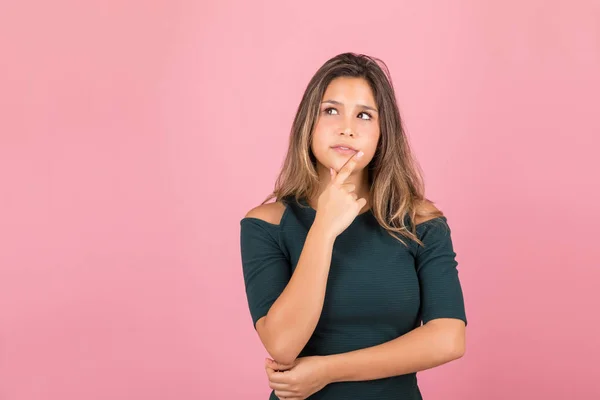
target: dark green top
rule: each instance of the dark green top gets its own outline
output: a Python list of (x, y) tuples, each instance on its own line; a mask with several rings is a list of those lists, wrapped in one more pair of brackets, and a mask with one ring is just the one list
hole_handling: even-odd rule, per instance
[[(394, 339), (435, 318), (457, 318), (467, 322), (450, 230), (446, 217), (438, 217), (417, 225), (417, 235), (424, 244), (424, 248), (413, 241), (403, 238), (409, 248), (390, 236), (378, 223), (371, 210), (358, 215), (346, 230), (337, 237), (334, 244), (322, 314), (313, 334), (299, 356), (328, 355), (347, 352), (377, 345)], [(278, 226), (256, 218), (246, 217), (241, 220), (241, 256), (248, 303), (254, 325), (265, 315), (288, 283), (300, 257), (306, 237), (316, 215), (316, 211), (303, 198), (298, 205), (292, 197), (283, 199), (286, 208)], [(417, 383), (416, 372), (404, 375), (368, 381), (342, 382), (331, 383), (309, 399), (406, 400), (422, 399)], [(278, 398), (271, 392), (270, 400)]]

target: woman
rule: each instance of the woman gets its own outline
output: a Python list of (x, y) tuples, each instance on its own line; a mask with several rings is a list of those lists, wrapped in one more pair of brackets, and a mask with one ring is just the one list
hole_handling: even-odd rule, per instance
[(273, 192), (261, 205), (249, 211), (241, 221), (241, 254), (248, 304), (256, 331), (272, 359), (265, 360), (265, 367), (272, 390), (270, 399), (422, 399), (415, 373), (461, 358), (465, 351), (466, 314), (449, 227), (445, 216), (424, 195), (423, 179), (413, 158), (402, 125), (389, 72), (382, 60), (346, 52), (328, 60), (311, 79), (301, 101), (293, 124), (287, 156)]

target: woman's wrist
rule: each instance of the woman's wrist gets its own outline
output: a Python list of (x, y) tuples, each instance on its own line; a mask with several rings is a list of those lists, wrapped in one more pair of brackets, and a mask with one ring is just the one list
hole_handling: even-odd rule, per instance
[(336, 382), (338, 379), (336, 372), (335, 359), (335, 355), (330, 355), (326, 356), (322, 356), (323, 373), (323, 377), (328, 384)]
[(337, 236), (324, 226), (319, 221), (315, 219), (307, 235), (318, 237), (320, 240), (332, 245), (335, 241)]

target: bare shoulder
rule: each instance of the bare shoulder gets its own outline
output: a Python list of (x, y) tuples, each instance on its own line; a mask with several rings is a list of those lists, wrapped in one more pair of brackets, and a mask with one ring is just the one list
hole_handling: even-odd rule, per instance
[(268, 203), (260, 205), (252, 209), (246, 214), (245, 218), (256, 218), (272, 224), (279, 225), (280, 222), (286, 207), (282, 202), (278, 201), (276, 202)]
[(416, 223), (417, 225), (430, 220), (444, 215), (442, 211), (437, 208), (434, 203), (426, 199), (418, 203), (417, 207)]

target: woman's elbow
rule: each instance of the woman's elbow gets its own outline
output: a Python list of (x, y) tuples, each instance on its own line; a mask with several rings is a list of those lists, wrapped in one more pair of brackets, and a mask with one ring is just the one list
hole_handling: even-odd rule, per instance
[(466, 349), (466, 338), (464, 330), (460, 330), (453, 335), (452, 345), (450, 347), (450, 355), (452, 359), (458, 359), (464, 356)]
[(280, 340), (274, 340), (271, 346), (267, 350), (274, 360), (279, 363), (284, 364), (291, 364), (295, 361), (299, 354), (299, 352), (294, 350), (290, 345), (288, 341)]
[(262, 343), (269, 354), (276, 362), (283, 364), (290, 364), (294, 362), (299, 354), (299, 351), (295, 351), (290, 345), (290, 341), (282, 335), (275, 332), (270, 331), (265, 317), (257, 321), (256, 328)]
[(446, 359), (451, 360), (460, 358), (466, 353), (466, 325), (462, 320), (442, 318), (428, 322), (429, 326), (436, 330), (437, 341), (443, 350)]

